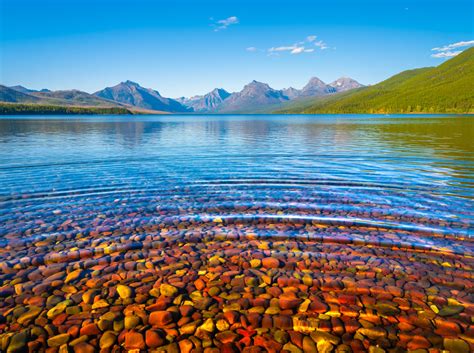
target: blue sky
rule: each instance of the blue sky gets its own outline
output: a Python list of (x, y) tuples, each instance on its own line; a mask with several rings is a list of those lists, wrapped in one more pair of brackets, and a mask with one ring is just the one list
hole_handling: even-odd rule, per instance
[[(1, 22), (0, 83), (8, 85), (20, 84), (31, 88), (68, 89), (75, 88), (92, 92), (128, 79), (157, 90), (164, 96), (173, 97), (203, 94), (218, 86), (235, 92), (253, 79), (269, 83), (273, 88), (301, 87), (314, 75), (329, 83), (341, 76), (350, 76), (365, 84), (373, 84), (403, 70), (417, 67), (438, 65), (448, 57), (474, 43), (473, 0), (370, 0), (294, 1), (222, 0), (218, 1), (110, 0), (0, 0)], [(466, 43), (445, 47), (460, 42)]]

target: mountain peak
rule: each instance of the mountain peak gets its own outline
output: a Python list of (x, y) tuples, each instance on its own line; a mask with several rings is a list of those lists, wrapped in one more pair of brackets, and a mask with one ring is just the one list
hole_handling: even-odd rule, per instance
[(270, 90), (274, 90), (266, 83), (261, 82), (254, 80), (244, 86), (243, 91), (250, 89), (259, 89)]
[(139, 87), (141, 86), (139, 84), (135, 82), (130, 80), (126, 80), (126, 81), (120, 83), (122, 84), (130, 86), (134, 86)]
[(341, 77), (335, 81), (329, 84), (330, 86), (335, 88), (338, 92), (341, 92), (364, 86), (357, 81), (349, 77), (345, 76), (342, 77)]
[(300, 96), (319, 96), (335, 92), (335, 89), (327, 84), (317, 77), (312, 77), (308, 82), (303, 88), (301, 91)]
[(169, 98), (162, 97), (156, 90), (144, 88), (139, 85), (139, 84), (129, 80), (118, 84), (117, 86), (109, 87), (95, 93), (93, 95), (123, 104), (126, 104), (145, 109), (170, 112), (187, 112), (190, 110), (177, 101)]

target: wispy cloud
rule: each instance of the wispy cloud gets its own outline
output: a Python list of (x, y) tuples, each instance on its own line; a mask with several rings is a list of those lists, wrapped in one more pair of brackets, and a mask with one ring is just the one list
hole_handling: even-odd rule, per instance
[(214, 31), (218, 31), (227, 29), (229, 26), (234, 25), (239, 23), (239, 19), (235, 16), (232, 16), (225, 19), (215, 21), (212, 25), (214, 28), (215, 26)]
[(256, 52), (258, 49), (255, 47), (248, 47), (247, 46), (246, 51), (251, 52)]
[(320, 48), (322, 50), (328, 49), (328, 47), (325, 42), (324, 42), (321, 40), (318, 41), (314, 43), (315, 46)]
[[(459, 54), (465, 49), (468, 47), (474, 46), (474, 40), (469, 40), (471, 41), (462, 41), (450, 44), (440, 47), (432, 48), (431, 50), (437, 52), (430, 55), (435, 58), (440, 58), (453, 57)], [(462, 49), (463, 50), (459, 50), (453, 51), (453, 49)]]
[(445, 51), (443, 52), (439, 52), (431, 55), (432, 57), (437, 58), (443, 58), (452, 57), (456, 56), (462, 52), (463, 51)]
[(267, 50), (270, 55), (278, 55), (279, 52), (288, 52), (293, 55), (305, 53), (311, 53), (315, 51), (315, 49), (309, 46), (314, 46), (322, 50), (327, 49), (327, 46), (322, 40), (316, 41), (317, 37), (316, 35), (310, 35), (303, 41), (298, 42), (292, 45), (272, 47)]

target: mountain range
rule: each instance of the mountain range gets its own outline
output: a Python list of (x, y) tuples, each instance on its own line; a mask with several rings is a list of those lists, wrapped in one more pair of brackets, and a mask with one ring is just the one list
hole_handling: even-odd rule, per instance
[[(53, 91), (45, 89), (38, 91), (19, 86), (6, 87), (0, 84), (0, 114), (14, 114), (16, 109), (23, 114), (44, 111), (90, 112), (96, 109), (97, 113), (106, 113), (112, 110), (124, 113), (189, 113), (193, 114), (205, 113), (302, 113), (306, 114), (327, 113), (474, 113), (474, 48), (470, 48), (436, 67), (430, 67), (404, 71), (372, 86), (364, 86), (351, 78), (343, 77), (327, 84), (316, 77), (311, 78), (305, 86), (300, 89), (291, 87), (278, 90), (255, 80), (245, 85), (241, 91), (231, 93), (221, 88), (217, 88), (206, 94), (189, 98), (182, 97), (175, 99), (162, 97), (158, 91), (142, 87), (133, 81), (126, 81), (91, 94), (77, 90)], [(43, 109), (38, 106), (52, 108)]]
[(351, 90), (329, 96), (302, 102), (291, 103), (276, 113), (307, 114), (385, 113), (474, 113), (474, 47), (464, 51), (458, 55), (436, 67), (423, 68), (405, 71), (375, 85)]
[(342, 78), (330, 84), (326, 84), (319, 79), (314, 77), (301, 89), (290, 88), (281, 90), (272, 89), (268, 84), (255, 81), (250, 82), (239, 92), (230, 93), (221, 88), (217, 88), (204, 95), (187, 98), (183, 97), (176, 99), (162, 97), (158, 91), (140, 86), (139, 84), (128, 80), (111, 87), (107, 87), (92, 94), (77, 90), (55, 91), (44, 89), (40, 91), (29, 89), (22, 86), (16, 86), (8, 87), (0, 85), (0, 102), (87, 107), (118, 107), (140, 112), (183, 113), (249, 113), (277, 108), (288, 102), (304, 97), (316, 97), (344, 91), (356, 87), (363, 87), (359, 82), (349, 78)]

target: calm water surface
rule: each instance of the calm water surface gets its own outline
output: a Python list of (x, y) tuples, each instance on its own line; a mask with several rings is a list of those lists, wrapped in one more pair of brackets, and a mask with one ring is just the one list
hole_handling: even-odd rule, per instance
[(194, 352), (367, 351), (412, 350), (466, 352), (472, 350), (474, 223), (474, 118), (457, 116), (197, 116), (62, 117), (1, 117), (0, 122), (0, 314), (0, 351), (22, 352), (66, 349), (76, 352), (150, 350)]

